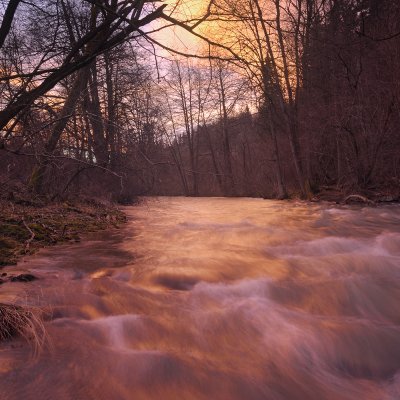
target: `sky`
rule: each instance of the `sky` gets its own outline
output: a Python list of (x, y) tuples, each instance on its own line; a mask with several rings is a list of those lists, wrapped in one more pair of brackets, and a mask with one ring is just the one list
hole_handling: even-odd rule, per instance
[[(183, 53), (198, 54), (204, 46), (204, 42), (199, 39), (182, 28), (175, 26), (162, 29), (162, 30), (152, 35), (152, 37), (160, 43), (170, 48)], [(180, 20), (190, 20), (202, 15), (203, 15), (209, 1), (205, 0), (170, 0), (163, 3), (167, 5), (166, 14), (172, 13), (173, 17)], [(163, 22), (157, 20), (151, 27), (152, 29), (159, 28), (163, 25)], [(161, 51), (161, 54), (167, 56), (168, 52)], [(203, 29), (206, 28), (203, 24)]]

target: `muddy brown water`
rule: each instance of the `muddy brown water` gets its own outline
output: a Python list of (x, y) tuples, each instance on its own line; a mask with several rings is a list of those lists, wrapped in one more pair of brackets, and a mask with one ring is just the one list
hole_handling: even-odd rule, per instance
[(236, 400), (269, 399), (273, 400), (400, 399), (400, 206), (368, 208), (268, 201), (256, 199), (224, 199), (152, 198), (135, 207), (128, 207), (129, 223), (118, 231), (96, 234), (81, 243), (47, 249), (19, 264), (19, 270), (29, 270), (41, 279), (35, 282), (3, 285), (0, 294), (1, 301), (17, 298), (20, 303), (39, 305), (52, 310), (52, 318), (45, 323), (48, 334), (47, 344), (37, 356), (23, 340), (0, 345), (0, 400), (28, 400), (207, 399)]

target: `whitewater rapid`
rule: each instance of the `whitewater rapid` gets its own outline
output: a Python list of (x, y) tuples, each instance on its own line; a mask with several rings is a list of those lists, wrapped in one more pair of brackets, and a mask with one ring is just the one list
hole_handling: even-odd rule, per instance
[(81, 243), (50, 248), (24, 260), (17, 267), (37, 275), (40, 279), (30, 284), (19, 283), (1, 288), (0, 297), (44, 308), (47, 313), (45, 324), (48, 334), (47, 343), (38, 355), (33, 355), (31, 347), (21, 340), (0, 345), (0, 399), (115, 400), (123, 399), (320, 400), (353, 399), (398, 400), (400, 396), (400, 206), (369, 207), (270, 201), (258, 199), (187, 198), (151, 198), (134, 207), (124, 208), (130, 219), (123, 229), (93, 235)]

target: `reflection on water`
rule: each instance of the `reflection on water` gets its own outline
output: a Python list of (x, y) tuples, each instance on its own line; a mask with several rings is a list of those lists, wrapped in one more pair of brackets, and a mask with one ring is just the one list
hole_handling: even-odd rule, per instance
[[(149, 200), (139, 206), (125, 209), (131, 218), (127, 227), (118, 232), (94, 236), (91, 241), (46, 250), (22, 264), (42, 278), (33, 284), (13, 286), (33, 303), (51, 307), (53, 316), (46, 324), (50, 343), (39, 357), (32, 358), (29, 348), (24, 342), (0, 346), (0, 398), (6, 400), (17, 399), (223, 399), (321, 400), (340, 399), (400, 399), (400, 208), (396, 206), (377, 208), (333, 208), (329, 206), (247, 199), (208, 199), (164, 198)], [(2, 289), (2, 296), (7, 296), (7, 289)]]

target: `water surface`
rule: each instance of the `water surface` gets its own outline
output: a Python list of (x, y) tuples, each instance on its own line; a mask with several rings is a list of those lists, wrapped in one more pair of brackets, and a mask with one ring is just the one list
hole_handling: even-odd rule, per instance
[(117, 231), (98, 234), (81, 243), (47, 249), (21, 263), (20, 268), (28, 268), (41, 279), (29, 284), (3, 285), (0, 294), (2, 300), (18, 296), (21, 302), (44, 306), (52, 312), (46, 323), (48, 343), (38, 356), (33, 356), (30, 347), (22, 342), (3, 344), (0, 348), (0, 400), (53, 399), (105, 400), (134, 399), (292, 400), (375, 399), (400, 399), (400, 208), (396, 206), (372, 208), (352, 207), (333, 207), (329, 205), (267, 201), (258, 199), (161, 198), (147, 200), (138, 206), (125, 208), (130, 218), (127, 226)]

